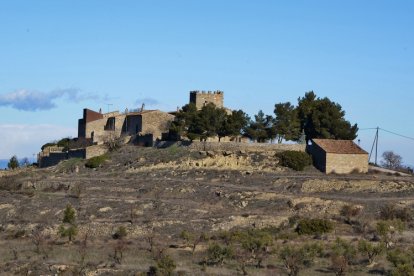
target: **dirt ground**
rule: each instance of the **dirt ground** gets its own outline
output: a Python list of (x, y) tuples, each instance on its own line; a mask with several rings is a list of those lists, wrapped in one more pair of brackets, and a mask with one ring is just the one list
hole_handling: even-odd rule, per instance
[[(201, 242), (193, 254), (180, 236), (184, 230), (193, 233), (215, 233), (237, 229), (285, 228), (292, 217), (324, 218), (335, 221), (335, 231), (323, 239), (332, 240), (338, 237), (358, 238), (350, 225), (340, 220), (340, 212), (344, 205), (354, 204), (363, 210), (359, 219), (372, 223), (378, 218), (378, 210), (387, 203), (410, 208), (414, 205), (414, 178), (382, 174), (352, 175), (325, 175), (312, 168), (308, 168), (303, 172), (296, 172), (280, 166), (274, 152), (256, 153), (242, 152), (191, 152), (184, 148), (176, 147), (161, 149), (125, 146), (118, 151), (109, 154), (109, 158), (101, 167), (94, 169), (85, 168), (83, 160), (70, 160), (51, 168), (43, 169), (27, 168), (18, 174), (4, 175), (0, 178), (0, 275), (70, 275), (74, 274), (99, 275), (145, 275), (150, 266), (155, 266), (154, 251), (159, 250), (171, 256), (176, 265), (175, 275), (235, 275), (242, 273), (235, 260), (212, 266), (202, 264), (209, 241)], [(62, 223), (63, 211), (69, 203), (76, 211), (78, 233), (73, 241), (69, 242), (57, 234)], [(285, 275), (286, 271), (282, 263), (271, 254), (264, 262), (264, 268), (249, 266), (246, 270), (252, 275)], [(334, 275), (329, 269), (329, 260), (320, 259), (317, 264), (304, 270), (303, 275)], [(389, 267), (384, 260), (375, 269), (362, 265), (351, 267), (352, 275), (381, 274)], [(117, 260), (115, 251), (120, 241), (112, 237), (122, 225), (126, 230), (127, 234), (122, 245), (122, 261)], [(405, 244), (412, 244), (412, 231), (409, 226), (401, 235)], [(41, 250), (36, 250), (35, 233), (42, 233)], [(84, 270), (76, 272), (73, 268), (82, 265)], [(287, 241), (275, 240), (275, 247)], [(87, 246), (82, 247), (82, 242), (87, 235)]]

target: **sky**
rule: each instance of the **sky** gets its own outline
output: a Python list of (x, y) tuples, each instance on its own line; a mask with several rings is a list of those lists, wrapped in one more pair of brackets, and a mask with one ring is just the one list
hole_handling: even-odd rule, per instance
[[(68, 136), (77, 137), (77, 121), (82, 115), (82, 108), (106, 111), (140, 107), (143, 102), (150, 108), (171, 111), (187, 103), (190, 90), (224, 90), (226, 107), (241, 109), (252, 115), (261, 110), (272, 115), (275, 103), (290, 101), (296, 105), (297, 98), (312, 90), (320, 97), (327, 97), (340, 104), (346, 112), (346, 119), (360, 126), (359, 137), (361, 146), (369, 152), (376, 132), (362, 129), (378, 127), (414, 138), (412, 105), (414, 101), (414, 1), (351, 0), (277, 1), (214, 0), (204, 1), (148, 1), (102, 1), (52, 0), (34, 1), (0, 0), (0, 153), (0, 159), (8, 159), (12, 155), (32, 157), (44, 143)], [(385, 132), (380, 132), (379, 153), (390, 149), (401, 155), (405, 164), (414, 165), (414, 141)]]

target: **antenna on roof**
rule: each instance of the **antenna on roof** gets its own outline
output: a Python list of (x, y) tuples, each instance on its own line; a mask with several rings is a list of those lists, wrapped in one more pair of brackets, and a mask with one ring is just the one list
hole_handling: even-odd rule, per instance
[(107, 105), (107, 111), (109, 114), (109, 107), (113, 105), (114, 104), (109, 103), (105, 104)]

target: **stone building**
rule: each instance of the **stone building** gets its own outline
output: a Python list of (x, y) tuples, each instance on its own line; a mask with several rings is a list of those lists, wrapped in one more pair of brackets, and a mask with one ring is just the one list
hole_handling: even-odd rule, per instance
[(136, 142), (140, 144), (151, 145), (153, 141), (162, 138), (163, 134), (168, 132), (170, 124), (174, 119), (174, 115), (157, 110), (134, 111), (130, 112), (126, 110), (123, 114), (118, 111), (106, 113), (97, 112), (89, 109), (84, 109), (83, 114), (83, 118), (79, 119), (78, 124), (78, 137), (81, 138), (91, 139), (95, 144), (102, 144), (106, 139), (113, 138), (117, 138), (123, 136), (136, 136)]
[(215, 92), (209, 91), (191, 91), (190, 94), (190, 103), (194, 103), (199, 111), (204, 106), (209, 103), (213, 103), (216, 107), (223, 108), (224, 106), (224, 92), (220, 91), (213, 91)]
[(313, 139), (312, 144), (307, 146), (307, 150), (312, 156), (313, 162), (316, 168), (327, 174), (333, 173), (346, 174), (355, 172), (366, 173), (368, 172), (368, 153), (362, 149), (351, 140), (343, 140), (321, 139)]

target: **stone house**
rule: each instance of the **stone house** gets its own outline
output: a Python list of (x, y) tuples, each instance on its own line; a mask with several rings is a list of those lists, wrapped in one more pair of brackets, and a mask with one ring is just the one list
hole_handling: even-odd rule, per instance
[(315, 167), (327, 174), (333, 173), (342, 174), (347, 174), (355, 172), (364, 173), (368, 173), (368, 153), (361, 148), (351, 140), (343, 140), (321, 139), (313, 139), (312, 144), (307, 146), (307, 152), (311, 154), (313, 161)]
[(114, 138), (118, 138), (122, 136), (134, 136), (138, 144), (148, 145), (152, 145), (153, 141), (158, 139), (162, 139), (163, 134), (168, 132), (170, 124), (174, 119), (174, 115), (157, 110), (134, 111), (130, 112), (127, 109), (123, 114), (118, 111), (106, 113), (97, 112), (89, 109), (83, 109), (83, 117), (78, 122), (78, 137), (81, 138), (91, 139), (93, 143), (100, 144), (104, 143), (106, 139)]

